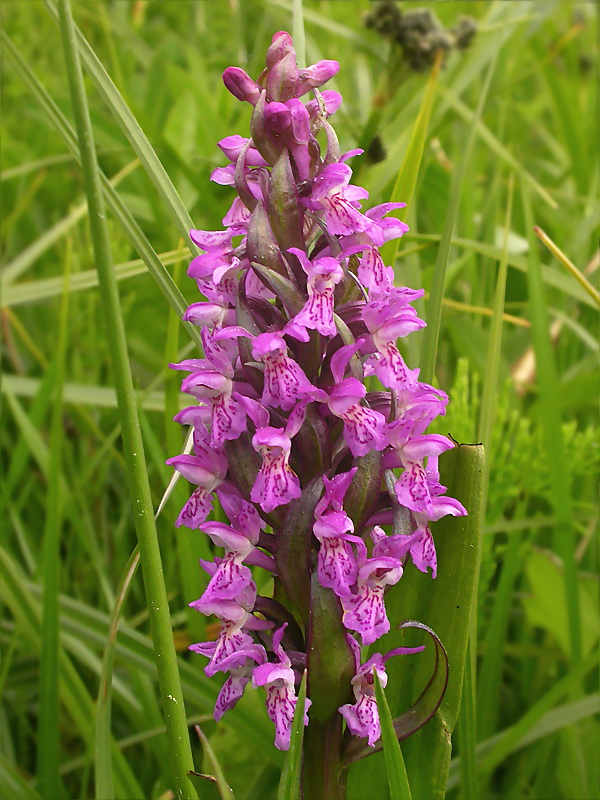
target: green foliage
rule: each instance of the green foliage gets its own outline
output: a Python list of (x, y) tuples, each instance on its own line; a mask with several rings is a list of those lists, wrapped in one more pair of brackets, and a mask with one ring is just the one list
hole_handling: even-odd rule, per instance
[[(340, 3), (304, 0), (306, 62), (335, 57), (343, 65), (334, 86), (345, 95), (337, 126), (343, 150), (377, 134), (380, 160), (355, 161), (373, 204), (390, 200), (398, 175), (413, 197), (404, 217), (412, 229), (399, 244), (397, 281), (427, 290), (420, 310), (428, 319), (440, 297), (440, 238), (451, 209), (455, 232), (444, 235), (444, 278), (435, 379), (450, 395), (449, 411), (435, 430), (473, 444), (494, 410), (488, 445), (489, 481), (471, 658), (471, 712), (459, 720), (449, 771), (448, 798), (474, 795), (458, 760), (468, 758), (477, 797), (584, 799), (593, 796), (599, 708), (594, 666), (598, 641), (597, 579), (597, 311), (590, 296), (538, 242), (531, 227), (538, 224), (592, 283), (597, 283), (598, 159), (594, 148), (597, 50), (592, 5), (585, 3), (423, 2), (448, 30), (463, 12), (476, 17), (479, 29), (468, 51), (451, 53), (440, 71), (431, 106), (430, 77), (388, 62), (388, 43), (361, 24), (368, 0)], [(1, 504), (5, 533), (0, 551), (2, 616), (0, 781), (8, 797), (36, 798), (45, 779), (69, 797), (164, 797), (172, 783), (142, 575), (126, 572), (136, 541), (115, 387), (89, 224), (60, 35), (45, 2), (13, 3), (5, 17), (2, 133), (3, 249), (3, 474)], [(222, 160), (216, 139), (248, 130), (250, 110), (226, 94), (219, 75), (228, 64), (240, 64), (257, 76), (272, 32), (299, 24), (298, 1), (162, 2), (73, 3), (75, 21), (85, 36), (86, 91), (108, 212), (110, 243), (147, 459), (145, 467), (155, 509), (170, 479), (162, 461), (184, 445), (171, 419), (178, 400), (165, 363), (197, 353), (187, 333), (176, 336), (181, 308), (196, 297), (193, 282), (179, 278), (172, 265), (187, 261), (186, 226), (216, 230), (231, 198), (208, 178)], [(237, 800), (276, 799), (283, 762), (259, 693), (250, 693), (216, 726), (211, 715), (218, 687), (185, 648), (204, 628), (191, 622), (187, 603), (202, 592), (206, 579), (193, 562), (208, 555), (206, 541), (172, 524), (186, 490), (179, 485), (156, 522), (188, 723), (200, 723), (209, 747), (190, 736), (197, 771), (217, 776), (219, 783), (193, 778), (201, 797), (216, 798), (232, 789)], [(389, 796), (383, 757), (381, 752), (351, 766), (347, 794), (353, 800)], [(392, 686), (401, 686), (419, 655), (389, 661), (388, 699), (396, 715)], [(406, 580), (390, 590), (396, 625), (402, 621)], [(412, 367), (419, 364), (422, 333), (408, 339), (405, 356)], [(501, 266), (506, 246), (505, 315), (499, 332)], [(471, 129), (474, 139), (459, 191), (453, 191)], [(382, 105), (371, 105), (385, 71), (389, 90)], [(580, 628), (582, 661), (572, 658), (575, 629)], [(402, 744), (410, 777), (410, 751), (418, 747), (417, 737)], [(62, 378), (59, 336), (68, 326)], [(478, 122), (477, 109), (489, 73), (490, 87)], [(39, 757), (44, 744), (57, 745), (57, 757)], [(514, 174), (512, 213), (507, 215), (510, 174)], [(97, 702), (100, 688), (112, 683), (112, 694)], [(61, 302), (69, 262), (68, 305)], [(112, 762), (112, 777), (93, 771)]]

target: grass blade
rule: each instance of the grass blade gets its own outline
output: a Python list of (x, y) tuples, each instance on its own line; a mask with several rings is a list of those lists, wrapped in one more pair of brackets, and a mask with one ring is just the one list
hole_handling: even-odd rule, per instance
[(112, 269), (112, 259), (92, 130), (82, 74), (77, 41), (69, 0), (59, 0), (60, 24), (87, 197), (91, 233), (108, 331), (109, 344), (118, 397), (123, 437), (136, 525), (152, 635), (157, 656), (157, 672), (167, 731), (170, 766), (178, 795), (184, 800), (192, 800), (196, 794), (188, 776), (193, 764), (170, 621), (169, 610), (145, 461), (143, 444), (135, 400), (117, 284)]
[(113, 773), (111, 738), (111, 703), (112, 681), (114, 665), (115, 648), (121, 612), (128, 594), (130, 586), (139, 564), (139, 549), (137, 545), (126, 567), (117, 592), (109, 634), (104, 652), (99, 692), (96, 707), (96, 721), (94, 746), (95, 754), (95, 800), (112, 800), (115, 796)]
[[(135, 219), (104, 174), (100, 173), (102, 188), (109, 209), (122, 226), (132, 245), (143, 260), (162, 293), (181, 320), (188, 304)], [(4, 46), (4, 52), (16, 72), (42, 107), (50, 121), (61, 136), (77, 161), (82, 162), (74, 129), (66, 119), (4, 31), (0, 31), (0, 39)], [(202, 349), (201, 340), (197, 329), (189, 323), (181, 322), (194, 342)]]
[[(390, 619), (418, 619), (434, 631), (443, 643), (451, 666), (447, 689), (435, 716), (420, 730), (406, 741), (403, 752), (413, 794), (421, 800), (440, 800), (444, 797), (447, 771), (450, 759), (450, 737), (457, 721), (460, 706), (470, 620), (476, 580), (478, 574), (483, 491), (484, 455), (483, 447), (475, 445), (460, 445), (440, 458), (441, 481), (448, 486), (448, 495), (458, 499), (468, 510), (468, 517), (447, 517), (436, 523), (433, 530), (440, 569), (435, 582), (411, 565), (407, 565), (403, 578), (403, 593), (390, 593), (386, 603)], [(431, 662), (436, 653), (427, 651), (403, 664), (402, 680), (398, 688), (388, 687), (387, 696), (394, 714), (410, 706), (422, 688), (423, 674), (429, 674)], [(392, 633), (386, 635), (381, 644), (382, 651), (413, 643)]]
[(563, 558), (567, 611), (569, 623), (572, 662), (577, 663), (581, 658), (581, 621), (575, 557), (575, 539), (572, 523), (573, 507), (569, 474), (566, 467), (566, 456), (563, 438), (560, 402), (560, 391), (543, 283), (535, 237), (532, 209), (528, 186), (522, 182), (522, 198), (526, 229), (530, 240), (530, 253), (528, 279), (532, 340), (536, 363), (539, 404), (550, 478), (551, 500), (554, 506), (557, 524), (554, 530), (554, 549)]
[(390, 800), (412, 800), (412, 796), (400, 745), (397, 739), (390, 710), (376, 670), (373, 668), (373, 674), (377, 704), (381, 728), (381, 735), (386, 769), (390, 792)]
[(427, 311), (427, 326), (424, 331), (421, 355), (421, 380), (427, 383), (432, 383), (434, 377), (439, 335), (441, 325), (442, 303), (446, 270), (455, 223), (458, 212), (463, 181), (466, 174), (479, 120), (482, 114), (497, 61), (498, 51), (490, 64), (471, 125), (461, 160), (453, 177), (448, 207), (433, 274)]
[[(75, 45), (85, 68), (101, 96), (123, 131), (139, 158), (156, 188), (163, 198), (179, 229), (181, 236), (188, 242), (188, 233), (194, 226), (187, 210), (155, 152), (139, 124), (86, 39), (78, 28), (74, 26)], [(59, 16), (56, 5), (50, 0), (45, 0), (46, 7), (54, 21), (58, 23)]]
[[(409, 208), (411, 202), (423, 156), (432, 111), (443, 57), (443, 52), (439, 51), (431, 71), (425, 90), (421, 106), (415, 122), (403, 161), (398, 172), (392, 193), (389, 202), (405, 202)], [(396, 265), (401, 240), (397, 239), (394, 243), (388, 243), (380, 250), (386, 264)], [(405, 209), (400, 209), (391, 214), (403, 219)]]
[(65, 261), (65, 273), (55, 360), (56, 365), (48, 466), (48, 483), (43, 546), (43, 603), (40, 676), (40, 706), (39, 710), (37, 779), (40, 792), (56, 798), (63, 797), (63, 789), (59, 771), (60, 759), (59, 705), (59, 597), (60, 575), (60, 539), (62, 524), (61, 501), (61, 467), (63, 438), (62, 399), (68, 331), (69, 299), (69, 281), (71, 265), (71, 252), (68, 246)]
[(565, 267), (568, 271), (580, 284), (595, 302), (600, 307), (600, 292), (589, 282), (585, 276), (572, 262), (568, 257), (540, 227), (534, 225), (534, 231), (538, 237), (547, 248)]
[(197, 734), (201, 741), (203, 749), (207, 756), (211, 767), (214, 772), (214, 778), (221, 800), (235, 800), (234, 794), (227, 782), (224, 773), (207, 737), (201, 730), (200, 725), (196, 725), (195, 728)]
[(307, 670), (303, 674), (293, 718), (290, 745), (282, 771), (276, 800), (299, 800), (300, 794), (304, 732), (304, 719), (307, 684)]
[[(574, 724), (600, 713), (600, 698), (599, 694), (593, 694), (571, 703), (556, 707), (544, 713), (533, 724), (529, 724), (527, 732), (520, 732), (519, 737), (511, 739), (511, 749), (509, 754), (517, 751), (543, 738)], [(481, 742), (477, 746), (477, 757), (480, 762), (498, 744), (511, 734), (514, 726), (508, 728)], [(458, 758), (451, 760), (447, 790), (452, 790), (458, 785), (460, 780)]]

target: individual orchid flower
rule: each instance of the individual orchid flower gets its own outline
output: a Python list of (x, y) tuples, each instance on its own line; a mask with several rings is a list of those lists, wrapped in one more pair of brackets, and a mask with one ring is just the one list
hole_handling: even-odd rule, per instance
[(386, 687), (388, 680), (385, 664), (394, 655), (419, 653), (424, 650), (423, 645), (415, 648), (399, 647), (392, 650), (383, 656), (379, 653), (373, 654), (364, 664), (360, 665), (360, 649), (358, 655), (356, 673), (352, 680), (352, 686), (355, 698), (355, 703), (342, 705), (339, 709), (353, 735), (363, 738), (367, 738), (369, 747), (374, 747), (381, 736), (381, 727), (375, 692), (374, 677), (375, 672), (382, 688)]
[(423, 462), (426, 457), (436, 456), (445, 451), (454, 447), (454, 443), (446, 437), (438, 434), (424, 434), (413, 437), (401, 445), (397, 445), (394, 453), (387, 454), (384, 460), (384, 465), (390, 467), (399, 466), (404, 467), (404, 471), (395, 484), (395, 491), (397, 499), (400, 504), (414, 512), (425, 514), (431, 519), (434, 513), (434, 502)]
[(300, 482), (297, 475), (289, 466), (291, 447), (291, 439), (300, 430), (306, 414), (306, 400), (299, 403), (291, 412), (285, 429), (269, 426), (269, 412), (253, 399), (239, 396), (239, 399), (256, 426), (256, 431), (252, 439), (253, 448), (262, 455), (262, 466), (258, 473), (250, 495), (253, 502), (258, 503), (267, 514), (275, 508), (301, 496)]
[(220, 447), (213, 448), (209, 447), (209, 434), (195, 406), (188, 408), (176, 415), (175, 420), (185, 424), (193, 421), (195, 428), (193, 438), (194, 455), (179, 455), (167, 460), (166, 464), (173, 467), (191, 483), (197, 486), (179, 514), (175, 524), (193, 529), (198, 529), (211, 512), (213, 503), (212, 494), (224, 480), (228, 469), (227, 458)]
[(262, 333), (252, 341), (252, 351), (255, 358), (265, 365), (264, 387), (261, 401), (263, 405), (275, 408), (280, 407), (286, 410), (291, 409), (297, 402), (309, 397), (314, 388), (299, 365), (288, 355), (288, 348), (282, 336), (277, 333)]
[(325, 336), (336, 336), (337, 330), (334, 319), (334, 293), (335, 287), (341, 280), (343, 276), (343, 270), (338, 260), (330, 257), (317, 258), (312, 261), (308, 259), (305, 253), (297, 248), (290, 248), (289, 251), (297, 256), (303, 269), (307, 276), (308, 301), (303, 308), (286, 326), (286, 331), (302, 341), (309, 341), (309, 336), (306, 329), (315, 330)]
[(365, 361), (365, 374), (376, 374), (384, 386), (394, 389), (412, 388), (417, 382), (418, 370), (410, 371), (406, 365), (397, 347), (397, 339), (425, 326), (425, 322), (418, 317), (415, 309), (402, 298), (392, 300), (387, 298), (383, 300), (375, 300), (365, 304), (362, 310), (362, 317), (371, 336), (376, 354)]
[(356, 592), (342, 598), (343, 615), (342, 620), (346, 628), (358, 632), (362, 639), (363, 645), (370, 645), (390, 630), (390, 624), (385, 610), (384, 599), (385, 588), (398, 582), (402, 578), (403, 570), (401, 561), (391, 557), (368, 558), (365, 543), (359, 540), (358, 547), (358, 571)]
[(369, 230), (372, 224), (370, 220), (357, 209), (361, 200), (368, 198), (368, 192), (360, 186), (348, 185), (353, 170), (346, 164), (338, 163), (326, 165), (313, 182), (311, 195), (303, 200), (305, 206), (312, 211), (322, 211), (330, 233), (338, 235), (350, 235)]
[(229, 671), (229, 675), (220, 689), (216, 702), (214, 712), (214, 719), (218, 722), (226, 712), (232, 709), (242, 697), (246, 686), (250, 681), (256, 664), (261, 665), (267, 663), (267, 655), (263, 646), (259, 644), (250, 644), (240, 648), (229, 656), (220, 661), (221, 671)]
[[(277, 663), (266, 663), (255, 668), (253, 672), (252, 682), (254, 687), (263, 686), (267, 693), (266, 705), (268, 714), (275, 726), (275, 745), (280, 751), (289, 749), (291, 730), (297, 699), (295, 688), (295, 682), (296, 678), (289, 658), (281, 646), (281, 642), (287, 623), (285, 624), (275, 632), (273, 638), (273, 650), (277, 659)], [(308, 710), (311, 704), (310, 699), (305, 700), (304, 725), (308, 725)]]
[(386, 421), (384, 415), (377, 411), (366, 407), (361, 404), (366, 394), (366, 388), (357, 378), (349, 377), (332, 387), (328, 393), (320, 390), (314, 395), (316, 399), (327, 404), (331, 413), (343, 420), (344, 424), (344, 438), (351, 452), (355, 456), (365, 455), (372, 450), (382, 450), (387, 446)]

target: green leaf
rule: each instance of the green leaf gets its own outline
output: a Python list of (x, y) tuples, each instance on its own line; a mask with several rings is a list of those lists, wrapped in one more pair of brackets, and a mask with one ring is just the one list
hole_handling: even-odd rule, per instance
[[(404, 756), (413, 794), (421, 800), (441, 800), (444, 796), (451, 747), (450, 738), (458, 718), (474, 588), (478, 572), (482, 511), (484, 467), (484, 448), (479, 445), (460, 445), (440, 457), (441, 482), (448, 487), (448, 495), (457, 499), (469, 510), (466, 517), (446, 517), (432, 526), (437, 551), (438, 573), (435, 581), (408, 563), (401, 582), (385, 600), (390, 620), (407, 618), (417, 619), (433, 630), (444, 644), (450, 668), (447, 690), (434, 718), (405, 743)], [(403, 660), (398, 686), (392, 682), (386, 691), (394, 714), (408, 707), (421, 690), (424, 671), (427, 675), (435, 654), (427, 651), (420, 656)], [(413, 645), (395, 633), (390, 633), (377, 645), (381, 653), (398, 646)]]
[[(434, 650), (430, 655), (429, 662), (433, 656), (432, 674), (418, 698), (407, 711), (394, 718), (393, 724), (397, 741), (403, 741), (414, 735), (429, 723), (434, 724), (437, 718), (436, 714), (447, 690), (449, 675), (448, 655), (439, 637), (432, 629), (420, 622), (408, 620), (402, 623), (397, 628), (402, 631), (413, 630), (423, 631), (429, 635), (434, 644)], [(373, 747), (366, 746), (363, 740), (354, 739), (350, 741), (343, 754), (344, 762), (346, 766), (358, 760), (379, 752), (382, 748), (381, 740)], [(418, 662), (417, 666), (419, 677), (422, 685), (422, 663)], [(393, 688), (397, 691), (397, 687), (392, 686), (387, 689)], [(398, 673), (402, 677), (402, 670)]]
[(291, 733), (290, 746), (283, 767), (277, 794), (277, 800), (300, 800), (300, 792), (302, 772), (302, 764), (304, 733), (305, 728), (304, 724), (305, 704), (307, 685), (307, 671), (304, 670), (294, 714)]
[(381, 729), (381, 737), (390, 792), (390, 800), (412, 800), (411, 791), (401, 750), (385, 694), (380, 682), (376, 669), (373, 669), (373, 674), (377, 704)]

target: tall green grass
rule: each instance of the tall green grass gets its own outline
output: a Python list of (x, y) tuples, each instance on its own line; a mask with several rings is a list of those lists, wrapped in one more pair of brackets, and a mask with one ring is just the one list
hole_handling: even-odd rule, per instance
[[(306, 62), (335, 57), (343, 65), (334, 83), (346, 100), (335, 120), (344, 150), (357, 145), (372, 120), (370, 100), (387, 64), (388, 43), (361, 25), (368, 1), (239, 0), (231, 3), (74, 3), (69, 52), (84, 65), (77, 96), (88, 105), (95, 151), (82, 157), (70, 91), (55, 3), (11, 3), (2, 34), (4, 96), (2, 180), (3, 479), (1, 504), (5, 535), (0, 548), (2, 627), (0, 782), (7, 797), (164, 797), (191, 765), (218, 780), (192, 777), (186, 791), (246, 800), (294, 796), (299, 749), (287, 763), (275, 749), (261, 697), (251, 692), (216, 726), (211, 715), (218, 688), (185, 647), (204, 636), (204, 622), (186, 608), (205, 586), (195, 560), (207, 554), (206, 542), (171, 524), (188, 489), (179, 484), (155, 523), (150, 522), (171, 477), (162, 462), (185, 444), (171, 418), (180, 399), (165, 362), (199, 352), (197, 329), (178, 330), (183, 308), (197, 296), (192, 282), (184, 279), (188, 227), (216, 229), (231, 200), (227, 190), (208, 181), (221, 159), (215, 140), (248, 129), (249, 112), (228, 96), (219, 79), (225, 66), (239, 63), (256, 76), (273, 31), (304, 27)], [(432, 333), (415, 334), (404, 355), (452, 396), (439, 430), (467, 444), (483, 440), (487, 453), (487, 498), (463, 705), (449, 764), (447, 797), (592, 798), (598, 737), (597, 492), (597, 245), (599, 168), (595, 150), (597, 41), (591, 5), (520, 2), (425, 2), (402, 7), (428, 7), (449, 27), (462, 12), (477, 17), (479, 30), (469, 51), (452, 53), (439, 73), (405, 74), (376, 122), (384, 160), (359, 167), (372, 203), (410, 199), (405, 218), (412, 227), (397, 251), (396, 280), (427, 290), (422, 309)], [(435, 721), (401, 745), (410, 790), (389, 747), (350, 767), (348, 797), (423, 796), (418, 737), (435, 736)], [(143, 583), (130, 560), (138, 540), (128, 485), (133, 474), (146, 511), (141, 539), (161, 549), (165, 592), (152, 599), (159, 567), (142, 552)], [(389, 661), (388, 699), (393, 717), (407, 708), (422, 687), (404, 661)], [(430, 579), (409, 570), (389, 596), (396, 624), (407, 618), (402, 586), (428, 593)], [(79, 164), (97, 160), (106, 215), (84, 198), (92, 185)], [(157, 670), (156, 653), (173, 652), (169, 682), (180, 674), (181, 696)], [(159, 703), (169, 694), (178, 699), (176, 728)], [(138, 415), (143, 442), (121, 446)], [(180, 730), (180, 761), (164, 754)], [(536, 226), (555, 247), (550, 252), (537, 240)], [(453, 551), (439, 526), (440, 553)], [(397, 778), (390, 794), (385, 757)], [(158, 614), (161, 644), (150, 636)], [(117, 406), (126, 385), (127, 412)], [(204, 745), (192, 730), (200, 723)], [(124, 372), (127, 351), (132, 381)]]

